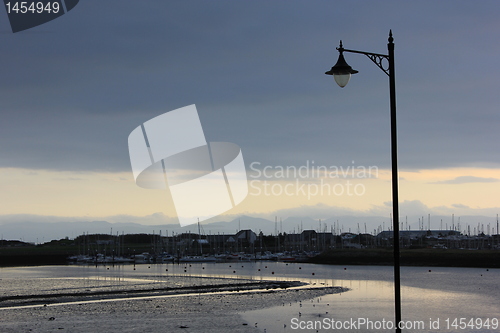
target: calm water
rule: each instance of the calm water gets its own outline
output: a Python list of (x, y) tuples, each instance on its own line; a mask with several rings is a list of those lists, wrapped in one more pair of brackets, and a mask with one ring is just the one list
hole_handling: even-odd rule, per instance
[[(96, 278), (103, 283), (141, 280), (160, 283), (170, 275), (182, 276), (186, 279), (196, 281), (195, 276), (204, 275), (223, 278), (231, 277), (252, 279), (301, 280), (320, 286), (345, 286), (351, 290), (341, 294), (328, 295), (304, 302), (287, 303), (277, 307), (242, 313), (244, 320), (266, 333), (303, 331), (308, 332), (393, 332), (393, 329), (383, 329), (393, 322), (394, 305), (393, 300), (392, 267), (376, 266), (336, 266), (266, 262), (237, 262), (227, 263), (137, 265), (135, 271), (132, 265), (118, 266), (50, 266), (0, 269), (0, 279), (15, 278), (33, 279), (68, 278), (89, 279), (95, 283)], [(500, 273), (499, 269), (402, 267), (401, 271), (402, 285), (402, 314), (405, 325), (413, 327), (403, 332), (500, 332), (500, 327), (494, 328), (495, 323), (500, 319)]]

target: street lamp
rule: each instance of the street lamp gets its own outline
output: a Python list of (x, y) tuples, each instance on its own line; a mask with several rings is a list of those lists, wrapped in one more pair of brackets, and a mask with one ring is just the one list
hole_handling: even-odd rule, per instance
[(339, 52), (339, 57), (337, 63), (333, 66), (331, 70), (325, 73), (325, 74), (329, 75), (333, 75), (336, 82), (342, 88), (346, 86), (349, 81), (352, 73), (353, 74), (359, 73), (357, 72), (359, 71), (351, 69), (353, 68), (347, 64), (344, 58), (343, 53), (345, 49), (343, 48), (342, 41), (340, 41), (340, 45), (337, 49)]
[(358, 71), (352, 69), (345, 60), (343, 54), (344, 52), (364, 54), (371, 60), (385, 73), (389, 76), (390, 100), (391, 138), (392, 183), (393, 224), (394, 274), (395, 315), (396, 323), (396, 332), (402, 332), (398, 325), (401, 321), (401, 303), (400, 280), (399, 219), (398, 190), (397, 144), (396, 105), (395, 82), (394, 47), (392, 32), (390, 30), (388, 41), (388, 55), (345, 49), (343, 48), (342, 41), (337, 49), (339, 52), (339, 57), (337, 63), (328, 71), (324, 74), (333, 75), (336, 82), (342, 88), (346, 86), (352, 74), (358, 73)]

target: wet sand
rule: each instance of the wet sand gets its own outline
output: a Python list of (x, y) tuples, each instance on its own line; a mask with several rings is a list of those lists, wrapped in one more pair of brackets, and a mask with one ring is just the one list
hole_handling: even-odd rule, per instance
[[(92, 286), (93, 282), (76, 279), (45, 279), (25, 281), (30, 288), (24, 288), (22, 281), (2, 281), (0, 308), (0, 331), (16, 333), (23, 332), (73, 332), (77, 333), (108, 332), (261, 332), (257, 323), (245, 323), (238, 314), (253, 310), (301, 301), (330, 293), (342, 292), (346, 289), (335, 287), (318, 288), (306, 286), (299, 289), (282, 289), (300, 284), (289, 282), (202, 278), (186, 280), (181, 277), (169, 277), (168, 281), (149, 281), (109, 281)], [(7, 286), (15, 284), (19, 287), (9, 290)], [(35, 307), (11, 308), (13, 306), (26, 306), (35, 305)], [(211, 292), (226, 290), (225, 294)], [(42, 287), (34, 289), (39, 282)], [(84, 302), (79, 304), (65, 302)], [(105, 302), (97, 301), (108, 298)]]

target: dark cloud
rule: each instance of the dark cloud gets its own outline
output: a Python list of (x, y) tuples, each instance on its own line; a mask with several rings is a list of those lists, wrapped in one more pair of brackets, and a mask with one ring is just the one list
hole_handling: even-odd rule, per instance
[[(390, 1), (375, 5), (371, 1), (342, 4), (326, 1), (308, 2), (158, 1), (147, 3), (128, 1), (82, 2), (68, 14), (42, 26), (16, 34), (3, 34), (0, 92), (0, 167), (20, 167), (34, 169), (128, 171), (130, 167), (127, 146), (128, 133), (141, 123), (164, 112), (196, 103), (208, 141), (232, 141), (242, 147), (248, 165), (252, 160), (272, 165), (303, 165), (307, 159), (322, 165), (349, 165), (353, 159), (357, 164), (390, 167), (388, 91), (387, 76), (361, 55), (348, 54), (347, 61), (359, 71), (346, 88), (341, 89), (324, 73), (335, 63), (338, 40), (343, 38), (345, 47), (375, 52), (385, 52), (388, 29), (394, 29), (396, 48), (400, 167), (410, 169), (467, 166), (500, 166), (500, 154), (496, 154), (500, 133), (496, 127), (500, 121), (498, 87), (500, 82), (495, 70), (500, 49), (492, 40), (498, 40), (500, 32), (496, 15), (500, 5), (493, 2), (479, 6), (463, 2), (423, 2), (404, 4)], [(9, 30), (4, 21), (0, 29)]]

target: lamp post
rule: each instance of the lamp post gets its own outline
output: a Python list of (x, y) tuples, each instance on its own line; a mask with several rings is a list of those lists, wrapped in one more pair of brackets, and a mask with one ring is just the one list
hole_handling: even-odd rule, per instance
[[(391, 150), (392, 172), (393, 233), (394, 275), (395, 314), (396, 326), (396, 332), (401, 332), (399, 325), (401, 318), (401, 303), (400, 280), (399, 219), (398, 190), (397, 142), (396, 104), (395, 81), (394, 50), (392, 31), (390, 31), (388, 41), (388, 55), (345, 49), (343, 48), (342, 41), (337, 49), (339, 52), (339, 57), (337, 63), (328, 71), (324, 74), (333, 75), (336, 82), (342, 88), (346, 86), (352, 74), (358, 73), (358, 71), (352, 69), (345, 60), (343, 54), (344, 52), (353, 53), (364, 54), (371, 60), (385, 73), (389, 76), (390, 104), (391, 134)], [(387, 64), (383, 61), (386, 60)]]

